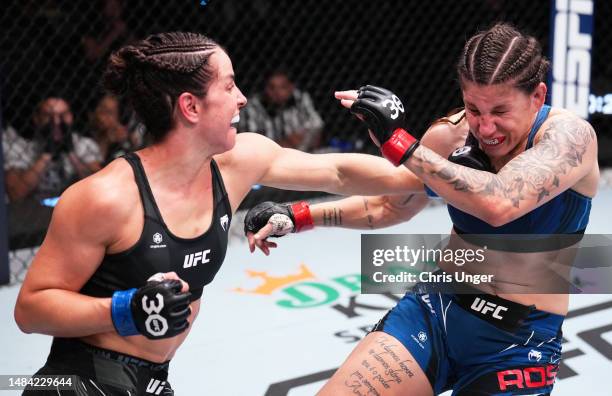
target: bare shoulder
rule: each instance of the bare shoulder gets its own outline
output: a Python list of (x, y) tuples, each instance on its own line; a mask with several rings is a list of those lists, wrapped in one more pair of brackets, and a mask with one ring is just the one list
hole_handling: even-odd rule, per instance
[(237, 134), (236, 139), (236, 143), (232, 149), (224, 153), (214, 156), (215, 161), (221, 166), (226, 166), (238, 163), (239, 165), (246, 162), (247, 164), (256, 158), (259, 159), (276, 149), (280, 149), (280, 146), (276, 143), (268, 138), (258, 133), (245, 132)]
[(236, 210), (246, 195), (250, 190), (253, 184), (258, 184), (269, 168), (274, 159), (279, 155), (281, 148), (279, 145), (262, 135), (255, 133), (241, 133), (236, 136), (236, 142), (234, 147), (230, 150), (224, 153), (214, 156), (214, 159), (219, 166), (232, 208)]
[(90, 230), (103, 233), (108, 228), (116, 229), (117, 224), (124, 224), (139, 204), (140, 198), (131, 168), (125, 160), (119, 159), (113, 162), (98, 172), (70, 186), (62, 195), (54, 212), (54, 221), (59, 222), (65, 226), (78, 227), (84, 231)]
[(213, 157), (221, 169), (226, 173), (239, 175), (239, 179), (250, 186), (250, 183), (256, 183), (267, 170), (274, 159), (281, 155), (283, 149), (277, 143), (266, 137), (260, 134), (248, 132), (237, 134), (235, 146), (231, 150)]
[(549, 116), (539, 129), (534, 140), (536, 144), (542, 140), (564, 142), (573, 141), (583, 146), (596, 145), (597, 140), (595, 131), (589, 122), (579, 117), (570, 111), (559, 108), (553, 108)]
[(448, 118), (450, 122), (437, 122), (430, 126), (421, 139), (421, 144), (429, 148), (445, 158), (456, 148), (464, 146), (469, 129), (468, 125), (465, 119), (461, 119), (461, 114), (456, 114)]

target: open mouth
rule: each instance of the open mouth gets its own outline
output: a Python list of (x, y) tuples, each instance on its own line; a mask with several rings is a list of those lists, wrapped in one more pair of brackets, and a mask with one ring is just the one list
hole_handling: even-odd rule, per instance
[(503, 135), (502, 137), (498, 137), (491, 139), (483, 139), (481, 140), (484, 145), (486, 146), (493, 147), (498, 145), (504, 142), (505, 138)]
[(233, 127), (237, 127), (240, 120), (240, 115), (238, 114), (231, 119), (231, 121), (230, 125)]

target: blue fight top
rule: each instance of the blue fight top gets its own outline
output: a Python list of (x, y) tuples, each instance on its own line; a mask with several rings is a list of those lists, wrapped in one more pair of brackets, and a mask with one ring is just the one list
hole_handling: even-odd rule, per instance
[[(517, 219), (501, 226), (495, 227), (449, 204), (447, 206), (455, 231), (459, 234), (583, 234), (588, 223), (591, 206), (591, 198), (570, 189), (564, 191), (546, 203)], [(526, 151), (532, 147), (535, 135), (549, 114), (550, 106), (544, 105), (540, 110), (529, 133)], [(428, 195), (434, 196), (435, 192), (426, 187)], [(471, 136), (469, 133), (466, 143), (467, 145)]]

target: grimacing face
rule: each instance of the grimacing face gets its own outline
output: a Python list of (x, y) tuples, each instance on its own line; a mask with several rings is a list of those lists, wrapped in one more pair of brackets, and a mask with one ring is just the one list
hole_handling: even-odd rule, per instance
[(490, 158), (502, 157), (514, 151), (518, 145), (526, 141), (528, 134), (537, 114), (543, 103), (546, 92), (546, 87), (542, 82), (533, 93), (528, 94), (514, 87), (510, 82), (506, 83), (487, 85), (481, 85), (465, 80), (462, 85), (463, 89), (463, 96), (466, 112), (466, 118), (472, 133), (478, 141), (481, 147)]

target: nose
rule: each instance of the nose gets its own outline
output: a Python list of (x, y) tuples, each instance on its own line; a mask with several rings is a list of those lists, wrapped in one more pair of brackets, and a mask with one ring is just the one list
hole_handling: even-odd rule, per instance
[(481, 115), (478, 119), (478, 130), (481, 136), (486, 137), (491, 137), (495, 134), (496, 130), (496, 126), (494, 121), (492, 117), (487, 115)]
[(238, 89), (238, 107), (240, 108), (244, 107), (247, 103), (247, 99), (243, 94), (239, 88)]

